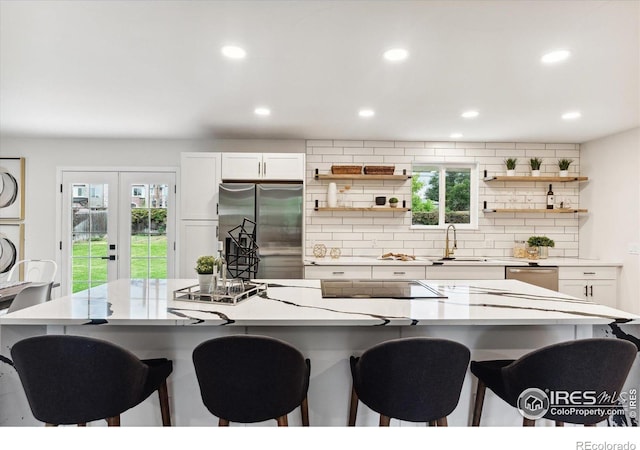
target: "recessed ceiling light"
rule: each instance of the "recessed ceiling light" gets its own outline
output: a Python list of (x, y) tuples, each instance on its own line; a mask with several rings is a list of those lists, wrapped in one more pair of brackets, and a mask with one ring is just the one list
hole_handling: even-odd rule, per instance
[(468, 110), (470, 111), (466, 111), (461, 114), (461, 117), (466, 118), (474, 118), (478, 116), (479, 114), (479, 112), (474, 110)]
[(451, 133), (450, 135), (450, 139), (451, 138), (455, 139), (463, 137), (463, 134), (461, 133)]
[(359, 109), (358, 115), (361, 117), (367, 117), (365, 118), (371, 117), (375, 115), (375, 112), (371, 109), (361, 109), (360, 111)]
[(541, 62), (547, 64), (551, 64), (563, 61), (567, 59), (570, 56), (570, 52), (567, 50), (557, 50), (544, 54), (541, 59)]
[(254, 109), (254, 113), (257, 115), (262, 116), (269, 116), (271, 113), (270, 109), (265, 107), (258, 107)]
[(405, 60), (408, 56), (408, 52), (406, 49), (400, 48), (393, 48), (393, 49), (386, 50), (384, 54), (384, 58), (389, 61), (395, 62)]
[(565, 113), (562, 115), (562, 119), (567, 120), (572, 120), (577, 119), (581, 117), (581, 113), (578, 111), (573, 111)]
[(246, 52), (243, 48), (235, 46), (224, 46), (221, 50), (223, 55), (229, 58), (234, 59), (241, 59), (245, 58), (246, 54)]

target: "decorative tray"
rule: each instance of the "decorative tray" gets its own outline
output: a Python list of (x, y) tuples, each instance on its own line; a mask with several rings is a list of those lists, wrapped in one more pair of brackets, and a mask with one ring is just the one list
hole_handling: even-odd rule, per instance
[(240, 283), (236, 280), (228, 280), (226, 289), (213, 293), (201, 293), (198, 284), (175, 290), (173, 295), (173, 299), (179, 301), (189, 301), (203, 303), (214, 303), (231, 305), (235, 305), (238, 303), (262, 292), (266, 292), (267, 288), (266, 283), (259, 283), (247, 281)]

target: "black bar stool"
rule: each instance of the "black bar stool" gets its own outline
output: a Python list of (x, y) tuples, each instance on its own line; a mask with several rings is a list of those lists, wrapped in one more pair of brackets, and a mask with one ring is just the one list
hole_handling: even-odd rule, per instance
[(172, 361), (163, 358), (140, 360), (132, 353), (110, 342), (88, 337), (64, 335), (47, 335), (28, 338), (17, 342), (11, 349), (12, 358), (34, 417), (48, 425), (61, 425), (76, 424), (83, 426), (92, 421), (105, 419), (109, 426), (119, 426), (121, 413), (139, 404), (157, 390), (159, 394), (163, 426), (171, 426), (166, 379), (172, 371)]
[[(511, 406), (518, 408), (518, 400), (522, 393), (526, 391), (531, 393), (530, 401), (542, 400), (538, 408), (523, 416), (523, 426), (535, 426), (535, 411), (540, 411), (539, 416), (556, 421), (556, 426), (561, 426), (565, 423), (580, 424), (592, 426), (608, 417), (607, 415), (583, 415), (577, 410), (571, 415), (569, 408), (560, 409), (565, 414), (552, 414), (554, 408), (549, 408), (545, 415), (544, 395), (530, 391), (533, 387), (543, 393), (556, 392), (580, 393), (590, 391), (612, 395), (611, 399), (598, 400), (598, 404), (603, 404), (615, 399), (620, 392), (631, 368), (637, 352), (636, 346), (629, 342), (612, 338), (591, 338), (550, 345), (529, 353), (516, 360), (471, 361), (471, 371), (478, 379), (478, 383), (472, 422), (472, 426), (479, 426), (485, 394), (487, 387)], [(520, 406), (524, 409), (526, 400), (522, 397)]]
[(300, 405), (303, 426), (309, 426), (307, 394), (310, 372), (310, 362), (295, 348), (289, 344), (271, 337), (248, 335), (235, 335), (211, 339), (200, 344), (194, 349), (192, 357), (203, 403), (210, 412), (219, 419), (219, 426), (228, 426), (229, 422), (248, 423), (260, 422), (271, 419), (276, 419), (278, 426), (288, 426), (287, 414)]
[(470, 352), (467, 347), (459, 343), (443, 339), (417, 337), (397, 339), (381, 343), (367, 350), (358, 358), (352, 356), (350, 360), (353, 383), (348, 426), (355, 426), (358, 403), (359, 399), (371, 409), (380, 414), (380, 426), (389, 426), (390, 418), (413, 422), (426, 422), (432, 425), (447, 426), (447, 417), (457, 406), (462, 386), (470, 359)]

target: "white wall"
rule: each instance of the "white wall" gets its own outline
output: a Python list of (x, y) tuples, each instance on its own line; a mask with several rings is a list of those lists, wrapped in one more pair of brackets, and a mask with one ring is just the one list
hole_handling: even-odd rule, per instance
[[(411, 212), (382, 213), (353, 211), (341, 212), (314, 211), (314, 202), (318, 199), (320, 207), (326, 205), (327, 182), (313, 179), (315, 169), (328, 174), (333, 164), (394, 165), (398, 174), (404, 169), (410, 174), (412, 161), (472, 162), (478, 164), (481, 178), (485, 169), (490, 176), (505, 174), (504, 158), (518, 157), (516, 175), (529, 175), (528, 159), (535, 156), (542, 158), (541, 175), (558, 176), (557, 160), (561, 158), (574, 159), (570, 169), (571, 175), (589, 175), (581, 172), (579, 144), (555, 143), (425, 142), (338, 140), (308, 140), (307, 144), (306, 205), (306, 255), (312, 256), (314, 244), (324, 244), (329, 248), (338, 247), (344, 256), (378, 256), (387, 252), (405, 253), (422, 256), (442, 256), (444, 245), (444, 230), (427, 230), (411, 229)], [(485, 182), (480, 179), (478, 200), (479, 224), (478, 230), (458, 230), (456, 256), (482, 256), (499, 257), (512, 256), (514, 240), (525, 240), (532, 235), (546, 235), (555, 241), (555, 248), (550, 249), (550, 256), (565, 257), (578, 257), (579, 216), (572, 214), (510, 213), (482, 213), (483, 202), (487, 200), (489, 208), (508, 208), (509, 198), (514, 191), (517, 197), (516, 208), (527, 208), (526, 193), (530, 194), (535, 208), (546, 208), (547, 182)], [(395, 196), (411, 204), (411, 182), (391, 181), (358, 180), (353, 182), (348, 195), (354, 202), (354, 206), (372, 206), (375, 195)], [(579, 182), (553, 183), (553, 189), (556, 196), (570, 199), (573, 207), (580, 206)]]
[(618, 299), (618, 308), (640, 314), (640, 255), (628, 253), (631, 248), (640, 248), (640, 127), (630, 130), (585, 143), (581, 145), (581, 164), (584, 172), (591, 175), (590, 180), (584, 187), (581, 194), (581, 201), (590, 211), (581, 224), (579, 244), (580, 256), (615, 260), (623, 263), (619, 284)]
[(222, 140), (117, 139), (1, 138), (0, 143), (0, 154), (4, 157), (26, 157), (25, 196), (25, 258), (56, 259), (57, 251), (56, 230), (55, 221), (58, 215), (56, 209), (56, 195), (58, 191), (56, 184), (57, 169), (61, 167), (128, 167), (180, 167), (180, 152), (242, 151), (257, 152), (304, 152), (304, 140), (258, 140), (228, 139)]

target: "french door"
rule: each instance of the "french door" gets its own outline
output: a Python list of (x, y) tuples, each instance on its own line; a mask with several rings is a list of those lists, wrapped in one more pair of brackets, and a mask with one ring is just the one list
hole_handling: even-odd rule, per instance
[(67, 295), (120, 278), (173, 278), (175, 269), (175, 172), (85, 171), (64, 170), (62, 174), (61, 263), (61, 280), (62, 294)]

